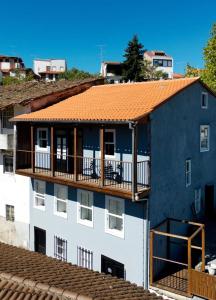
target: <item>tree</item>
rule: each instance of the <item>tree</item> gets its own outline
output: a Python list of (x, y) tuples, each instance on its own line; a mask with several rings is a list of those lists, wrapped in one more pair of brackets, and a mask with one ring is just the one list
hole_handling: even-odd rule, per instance
[(204, 50), (205, 70), (202, 74), (202, 78), (205, 83), (213, 90), (216, 91), (216, 23), (212, 25), (211, 35)]
[(80, 80), (90, 78), (99, 77), (95, 74), (92, 74), (88, 72), (83, 71), (76, 68), (72, 68), (71, 70), (66, 71), (58, 77), (60, 78), (58, 79), (64, 79), (73, 81), (76, 80)]
[(145, 59), (144, 59), (142, 63), (141, 74), (144, 80), (148, 81), (150, 80), (154, 80), (167, 79), (169, 75), (161, 70), (157, 70), (157, 67), (155, 66), (149, 61)]
[(201, 76), (201, 75), (203, 71), (200, 69), (196, 68), (192, 66), (188, 63), (187, 64), (185, 70), (185, 77), (197, 77)]
[(129, 40), (128, 46), (125, 50), (125, 55), (124, 53), (125, 60), (123, 63), (123, 76), (125, 81), (135, 81), (135, 82), (144, 80), (143, 79), (141, 72), (142, 74), (143, 51), (144, 53), (143, 46), (141, 43), (139, 43), (137, 35), (134, 35), (134, 36), (130, 42)]

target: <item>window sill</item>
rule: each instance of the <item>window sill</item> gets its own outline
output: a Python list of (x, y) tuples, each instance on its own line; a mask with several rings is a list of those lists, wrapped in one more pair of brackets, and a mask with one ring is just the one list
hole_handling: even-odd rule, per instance
[(89, 221), (85, 220), (87, 221), (79, 219), (78, 218), (77, 223), (88, 227), (93, 228), (93, 221)]
[(65, 219), (67, 219), (67, 213), (63, 213), (55, 211), (54, 214), (55, 215), (59, 217), (61, 217)]
[(39, 209), (37, 210), (45, 211), (45, 206), (34, 206), (34, 208)]
[(200, 149), (201, 154), (203, 152), (209, 152), (209, 149)]
[(122, 231), (120, 231), (112, 229), (107, 229), (106, 227), (105, 232), (106, 233), (112, 235), (116, 237), (124, 239), (124, 232)]

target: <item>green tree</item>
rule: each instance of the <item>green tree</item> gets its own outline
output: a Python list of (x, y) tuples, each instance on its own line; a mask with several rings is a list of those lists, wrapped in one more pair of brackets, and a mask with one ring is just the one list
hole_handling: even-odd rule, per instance
[(194, 67), (192, 66), (191, 66), (188, 62), (185, 69), (185, 77), (197, 77), (201, 76), (202, 72), (202, 70)]
[(98, 77), (98, 75), (83, 71), (76, 68), (72, 68), (72, 69), (67, 71), (63, 73), (59, 76), (59, 79), (64, 79), (73, 81), (78, 80), (82, 80), (84, 79)]
[(145, 59), (144, 59), (142, 63), (141, 74), (143, 78), (145, 81), (154, 80), (166, 79), (168, 78), (168, 74), (160, 70), (157, 70), (157, 67), (152, 65), (153, 64), (149, 61)]
[(129, 40), (128, 46), (125, 50), (125, 55), (124, 53), (125, 60), (123, 63), (123, 76), (125, 81), (135, 81), (135, 82), (143, 80), (142, 73), (143, 51), (144, 53), (143, 46), (139, 41), (137, 35), (134, 35), (134, 36), (130, 42)]
[(216, 91), (216, 23), (214, 24), (213, 24), (210, 37), (205, 48), (204, 49), (204, 55), (205, 67), (205, 71), (203, 72), (201, 77), (206, 84), (213, 90)]

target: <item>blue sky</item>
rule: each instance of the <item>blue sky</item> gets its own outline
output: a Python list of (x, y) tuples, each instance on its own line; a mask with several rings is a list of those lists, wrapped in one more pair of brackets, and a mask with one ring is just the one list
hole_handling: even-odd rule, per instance
[(71, 0), (1, 0), (1, 32), (0, 53), (4, 54), (21, 56), (28, 67), (32, 67), (32, 61), (34, 57), (47, 58), (66, 58), (69, 67), (76, 67), (93, 72), (98, 72), (100, 64), (100, 49), (99, 45), (103, 45), (103, 59), (121, 61), (124, 50), (132, 36), (136, 33), (146, 49), (164, 50), (175, 58), (175, 72), (183, 72), (187, 62), (198, 68), (203, 67), (202, 50), (207, 41), (212, 24), (216, 21), (216, 0), (210, 0), (150, 0), (81, 0), (77, 1)]

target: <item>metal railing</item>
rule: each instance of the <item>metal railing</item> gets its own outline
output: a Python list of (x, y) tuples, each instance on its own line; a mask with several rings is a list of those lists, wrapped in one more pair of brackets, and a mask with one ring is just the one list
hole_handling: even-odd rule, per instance
[[(35, 151), (17, 150), (16, 169), (39, 174), (75, 181), (81, 181), (90, 184), (95, 184), (100, 186), (102, 182), (101, 159), (90, 157), (69, 155), (62, 153), (57, 153), (51, 154), (51, 153)], [(132, 162), (108, 159), (104, 159), (103, 186), (115, 188), (131, 191), (132, 190), (133, 170)], [(137, 163), (137, 190), (140, 190), (149, 187), (149, 161), (141, 161)]]

